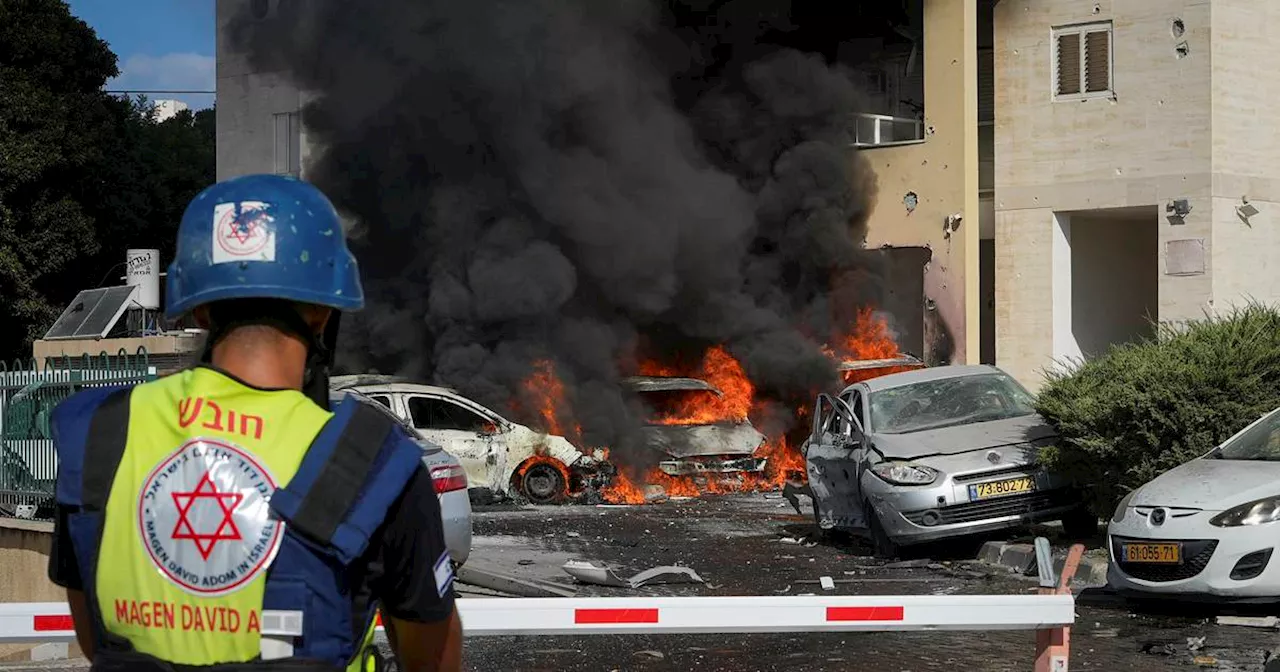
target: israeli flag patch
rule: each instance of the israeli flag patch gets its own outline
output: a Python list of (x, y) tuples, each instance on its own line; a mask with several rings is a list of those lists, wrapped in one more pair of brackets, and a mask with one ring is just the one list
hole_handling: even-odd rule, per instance
[(438, 593), (438, 596), (442, 598), (449, 594), (455, 578), (452, 561), (448, 550), (445, 550), (436, 562), (434, 568), (434, 578)]

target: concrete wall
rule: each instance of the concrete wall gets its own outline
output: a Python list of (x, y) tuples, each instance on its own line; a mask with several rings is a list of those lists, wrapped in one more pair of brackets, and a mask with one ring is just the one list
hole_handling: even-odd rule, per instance
[(218, 180), (251, 173), (273, 173), (275, 168), (275, 129), (273, 115), (277, 113), (297, 112), (301, 108), (302, 98), (298, 90), (276, 73), (251, 72), (246, 59), (228, 48), (224, 27), (249, 0), (216, 0), (217, 37), (216, 44), (216, 83), (218, 99), (218, 110), (216, 126), (216, 175)]
[[(1280, 98), (1280, 82), (1273, 74), (1280, 71), (1280, 45), (1274, 40), (1280, 29), (1280, 3), (1245, 0), (1214, 0), (1212, 7), (1212, 41), (1200, 51), (1211, 52), (1213, 65), (1212, 96), (1212, 201), (1204, 206), (1212, 212), (1213, 227), (1209, 242), (1214, 310), (1220, 310), (1249, 297), (1270, 302), (1280, 302), (1280, 285), (1274, 279), (1280, 267), (1280, 234), (1275, 225), (1280, 223), (1280, 135), (1275, 132), (1272, 124)], [(1259, 212), (1245, 222), (1235, 213), (1244, 196)]]
[[(66, 592), (52, 583), (48, 578), (47, 568), (52, 538), (52, 524), (48, 523), (8, 519), (0, 519), (0, 594), (5, 602), (65, 602)], [(62, 644), (15, 644), (0, 646), (0, 661), (13, 661), (49, 658), (62, 658), (68, 655), (79, 655), (78, 646)]]
[[(960, 364), (979, 361), (979, 302), (978, 251), (979, 229), (977, 126), (977, 12), (974, 0), (925, 0), (924, 60), (926, 138), (923, 143), (863, 150), (877, 174), (879, 194), (867, 239), (867, 247), (929, 245), (933, 254), (925, 274), (925, 295), (932, 303), (933, 340), (950, 340), (954, 347), (952, 361)], [(948, 215), (959, 213), (965, 218), (956, 231), (948, 233), (943, 226)], [(902, 201), (909, 191), (917, 195), (918, 205), (909, 212)]]
[[(1164, 263), (1171, 248), (1177, 261), (1187, 261), (1188, 250), (1204, 248), (1203, 272), (1169, 274), (1166, 262), (1158, 276), (1160, 320), (1194, 319), (1212, 304), (1211, 153), (1216, 150), (1210, 131), (1212, 30), (1209, 3), (1186, 0), (1003, 0), (995, 7), (996, 339), (997, 362), (1032, 387), (1040, 385), (1039, 371), (1052, 363), (1055, 295), (1070, 297), (1053, 283), (1052, 249), (1057, 227), (1053, 212), (1144, 206), (1158, 206), (1162, 219), (1166, 202), (1187, 198), (1193, 211), (1175, 224), (1159, 223), (1157, 249)], [(1054, 102), (1051, 29), (1056, 26), (1112, 20), (1112, 97)], [(1174, 17), (1183, 20), (1184, 33), (1175, 39), (1171, 28)], [(1178, 59), (1175, 46), (1186, 40), (1189, 55)]]

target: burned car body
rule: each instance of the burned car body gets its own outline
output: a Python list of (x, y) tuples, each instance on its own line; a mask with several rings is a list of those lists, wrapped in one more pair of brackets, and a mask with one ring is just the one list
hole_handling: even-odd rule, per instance
[(603, 486), (614, 473), (603, 451), (582, 452), (564, 437), (540, 432), (512, 421), (450, 388), (419, 384), (400, 378), (381, 376), (359, 375), (333, 377), (330, 386), (336, 390), (352, 389), (385, 406), (415, 429), (420, 436), (440, 446), (459, 460), (465, 470), (473, 499), (484, 500), (493, 495), (506, 496), (518, 493), (535, 503), (552, 503)]
[(1013, 527), (1034, 522), (1062, 519), (1069, 535), (1088, 535), (1097, 524), (1065, 480), (1038, 467), (1038, 452), (1058, 439), (1055, 430), (1034, 411), (1032, 395), (1004, 372), (992, 366), (942, 366), (880, 376), (851, 385), (837, 396), (820, 395), (814, 412), (811, 433), (803, 448), (816, 521), (821, 529), (868, 533), (880, 554), (892, 555), (899, 546)]
[[(768, 440), (745, 419), (731, 420), (706, 418), (706, 422), (683, 421), (666, 423), (652, 420), (641, 429), (643, 444), (667, 456), (658, 463), (659, 470), (670, 476), (755, 473), (763, 472), (768, 458), (755, 456), (755, 452)], [(722, 392), (712, 384), (699, 379), (680, 377), (638, 376), (624, 380), (626, 387), (653, 409), (669, 408), (673, 405), (687, 404), (707, 395), (722, 396)]]

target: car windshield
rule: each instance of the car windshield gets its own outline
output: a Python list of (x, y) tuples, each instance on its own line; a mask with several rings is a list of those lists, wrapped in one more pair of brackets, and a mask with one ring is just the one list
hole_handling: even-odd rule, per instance
[(873, 392), (869, 396), (869, 418), (870, 432), (898, 434), (1026, 416), (1035, 413), (1033, 396), (1016, 381), (1004, 373), (988, 373), (925, 381)]
[(1212, 453), (1211, 457), (1234, 460), (1280, 461), (1280, 411), (1273, 411), (1260, 421), (1235, 438), (1229, 440)]

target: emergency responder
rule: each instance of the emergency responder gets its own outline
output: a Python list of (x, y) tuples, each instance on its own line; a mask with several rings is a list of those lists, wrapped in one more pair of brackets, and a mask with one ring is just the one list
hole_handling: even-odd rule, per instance
[(340, 312), (363, 307), (362, 285), (334, 206), (315, 187), (290, 177), (254, 174), (217, 183), (196, 196), (183, 214), (165, 296), (168, 317), (190, 314), (209, 335), (203, 363), (151, 382), (131, 386), (86, 388), (61, 403), (53, 413), (53, 435), (59, 461), (56, 495), (58, 514), (49, 571), (52, 581), (66, 587), (78, 643), (95, 670), (176, 670), (209, 666), (214, 670), (372, 670), (372, 636), (379, 608), (402, 671), (460, 669), (461, 628), (452, 597), (453, 566), (443, 539), (439, 503), (419, 448), (384, 414), (353, 398), (329, 409), (328, 375)]

